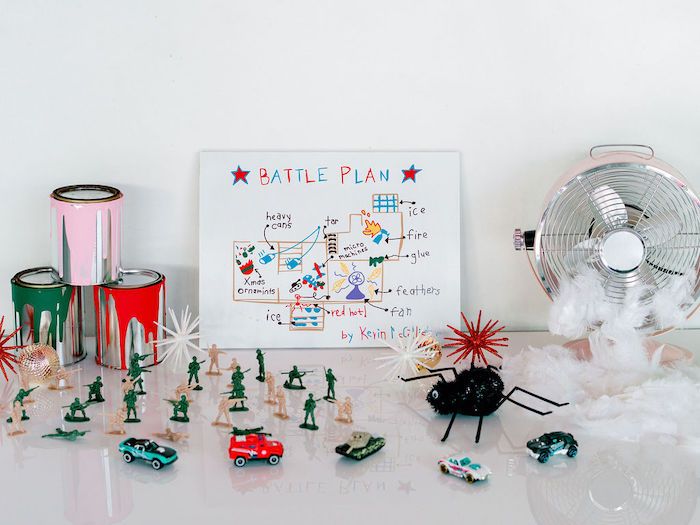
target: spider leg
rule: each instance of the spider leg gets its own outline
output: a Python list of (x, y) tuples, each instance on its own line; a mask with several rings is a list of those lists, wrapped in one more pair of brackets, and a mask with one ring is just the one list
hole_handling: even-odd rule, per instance
[(450, 421), (444, 435), (443, 436), (441, 440), (442, 442), (446, 441), (449, 436), (451, 429), (457, 414), (458, 413), (454, 412), (451, 417)]
[(520, 391), (533, 397), (541, 400), (555, 406), (559, 407), (564, 406), (569, 404), (568, 402), (562, 403), (558, 403), (542, 396), (538, 395), (516, 386), (510, 391), (507, 395), (503, 396), (497, 407), (500, 407), (506, 400), (511, 402), (525, 409), (544, 416), (549, 414), (553, 411), (550, 411), (543, 412), (523, 404), (519, 402), (512, 399), (511, 397), (515, 392)]
[(426, 375), (413, 377), (411, 378), (407, 378), (399, 377), (403, 382), (407, 382), (419, 380), (434, 377), (440, 377), (441, 381), (446, 381), (444, 377), (441, 373), (437, 372), (439, 373), (434, 373)]
[(429, 368), (424, 366), (425, 369), (432, 373), (440, 372), (445, 371), (452, 371), (455, 377), (456, 378), (458, 374), (456, 368), (454, 367), (446, 367), (442, 368), (432, 369)]
[(484, 416), (482, 415), (483, 416), (479, 416), (479, 419), (477, 431), (475, 439), (475, 443), (479, 443), (482, 426)]

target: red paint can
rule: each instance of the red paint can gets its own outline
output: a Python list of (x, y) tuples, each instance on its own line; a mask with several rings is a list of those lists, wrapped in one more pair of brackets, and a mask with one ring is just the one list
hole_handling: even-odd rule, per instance
[(96, 361), (100, 365), (124, 370), (128, 369), (130, 358), (134, 353), (145, 354), (154, 354), (146, 361), (146, 365), (158, 363), (157, 345), (155, 341), (164, 339), (164, 330), (155, 323), (158, 322), (165, 326), (165, 277), (159, 272), (143, 269), (121, 270), (119, 281), (94, 287), (97, 344), (96, 349)]

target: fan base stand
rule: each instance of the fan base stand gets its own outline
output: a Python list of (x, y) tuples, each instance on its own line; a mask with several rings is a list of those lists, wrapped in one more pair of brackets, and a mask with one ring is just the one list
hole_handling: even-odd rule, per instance
[[(690, 362), (693, 358), (693, 353), (682, 347), (670, 344), (660, 342), (651, 338), (644, 339), (644, 346), (650, 360), (658, 349), (663, 346), (662, 354), (660, 360), (660, 365), (670, 365), (681, 362)], [(592, 356), (588, 339), (580, 339), (567, 342), (563, 346), (575, 352), (576, 356), (582, 360), (590, 360)]]

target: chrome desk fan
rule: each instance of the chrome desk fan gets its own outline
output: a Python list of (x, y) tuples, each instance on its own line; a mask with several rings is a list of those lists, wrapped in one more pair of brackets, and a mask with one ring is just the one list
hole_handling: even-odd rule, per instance
[[(692, 289), (693, 303), (681, 306), (689, 317), (695, 309), (700, 292), (700, 201), (675, 169), (656, 158), (651, 147), (638, 145), (605, 145), (592, 148), (587, 159), (574, 167), (555, 185), (546, 203), (536, 230), (514, 232), (515, 250), (527, 250), (529, 263), (540, 284), (551, 299), (557, 296), (563, 279), (572, 278), (581, 265), (592, 268), (603, 277), (606, 298), (613, 303), (622, 303), (627, 293), (635, 287), (646, 287), (641, 301), (648, 303), (658, 291), (668, 286), (672, 277), (694, 272), (695, 280)], [(660, 325), (656, 318), (647, 318), (640, 328), (646, 335), (655, 335), (674, 328)], [(662, 361), (672, 361), (689, 357), (686, 350), (665, 344)], [(580, 340), (569, 344), (584, 354), (588, 351), (587, 341)], [(646, 338), (647, 351), (654, 352), (660, 343)]]

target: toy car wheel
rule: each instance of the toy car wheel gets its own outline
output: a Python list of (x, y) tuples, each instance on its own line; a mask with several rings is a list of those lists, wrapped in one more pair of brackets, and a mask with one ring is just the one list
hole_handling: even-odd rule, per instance
[(127, 463), (131, 463), (133, 460), (134, 459), (132, 455), (128, 452), (124, 452), (123, 455), (123, 460)]
[(474, 483), (475, 479), (472, 474), (467, 474), (465, 477), (466, 482), (470, 484)]
[(243, 467), (246, 463), (246, 459), (244, 457), (238, 456), (240, 457), (236, 457), (234, 461), (235, 466), (239, 467)]
[(539, 455), (538, 460), (541, 463), (546, 463), (548, 460), (550, 456), (550, 455), (548, 452), (544, 452)]
[(159, 470), (162, 468), (162, 464), (158, 459), (154, 459), (151, 463), (152, 468), (155, 470)]
[(441, 472), (444, 474), (448, 474), (449, 473), (449, 469), (448, 468), (445, 464), (441, 464), (439, 467)]
[(280, 457), (276, 455), (271, 455), (268, 459), (268, 463), (271, 465), (277, 465), (279, 462), (280, 461)]
[(577, 454), (577, 448), (576, 446), (572, 446), (568, 449), (567, 454), (567, 456), (572, 458), (576, 456)]

